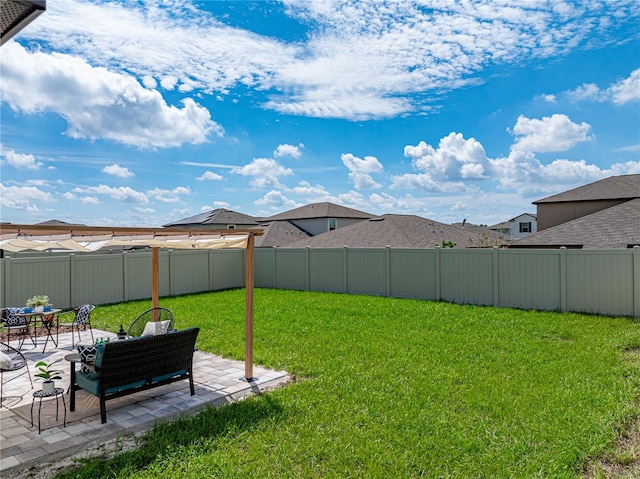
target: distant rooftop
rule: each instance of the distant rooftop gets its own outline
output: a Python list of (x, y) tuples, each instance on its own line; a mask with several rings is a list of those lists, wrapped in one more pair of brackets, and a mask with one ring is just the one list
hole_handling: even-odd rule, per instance
[(318, 218), (347, 218), (368, 219), (374, 215), (332, 203), (326, 202), (321, 203), (315, 203), (299, 207), (273, 216), (267, 217), (261, 220), (266, 221), (295, 220)]
[(395, 248), (433, 248), (444, 241), (456, 243), (456, 248), (490, 246), (502, 244), (501, 237), (494, 232), (474, 225), (465, 226), (457, 225), (450, 225), (414, 215), (403, 215), (388, 214), (371, 218), (367, 221), (362, 221), (311, 237), (289, 245), (293, 247), (312, 247), (316, 248), (329, 247), (360, 247), (379, 248), (388, 246)]
[(226, 224), (243, 225), (258, 225), (258, 220), (254, 217), (223, 208), (211, 210), (186, 218), (182, 219), (163, 225), (165, 227), (175, 226), (196, 225)]
[(599, 211), (549, 228), (522, 239), (513, 242), (511, 248), (533, 247), (558, 248), (562, 246), (588, 249), (619, 248), (626, 248), (635, 244), (640, 244), (640, 197)]
[(640, 198), (640, 174), (628, 175), (614, 176), (557, 194), (533, 202), (533, 204), (563, 202), (586, 201)]

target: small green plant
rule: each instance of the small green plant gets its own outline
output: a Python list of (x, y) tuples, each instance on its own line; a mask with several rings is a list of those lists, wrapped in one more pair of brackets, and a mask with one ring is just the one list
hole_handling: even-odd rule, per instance
[(45, 382), (50, 382), (54, 380), (58, 380), (62, 379), (60, 373), (63, 371), (55, 369), (52, 369), (53, 365), (63, 360), (61, 358), (49, 363), (43, 361), (39, 361), (35, 366), (40, 372), (34, 375), (37, 379), (35, 380), (41, 380)]
[(436, 242), (436, 246), (439, 246), (443, 248), (452, 248), (456, 246), (456, 244), (455, 242), (443, 240), (441, 244), (437, 244)]
[(34, 308), (34, 307), (39, 306), (45, 306), (49, 304), (49, 297), (46, 295), (36, 295), (31, 298), (29, 298), (26, 302), (26, 306)]

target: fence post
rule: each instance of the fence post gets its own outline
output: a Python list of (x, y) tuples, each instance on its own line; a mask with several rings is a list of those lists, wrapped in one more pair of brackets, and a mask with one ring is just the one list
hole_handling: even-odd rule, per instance
[(391, 296), (391, 269), (390, 250), (390, 246), (386, 246), (385, 250), (386, 256), (386, 296), (389, 297)]
[(567, 308), (567, 285), (566, 262), (566, 258), (567, 248), (563, 246), (560, 249), (560, 308), (562, 312), (566, 312)]
[(441, 250), (440, 246), (436, 245), (435, 248), (435, 300), (440, 302), (441, 298), (441, 289), (440, 280), (441, 276), (440, 271), (440, 250)]
[(272, 288), (277, 288), (277, 247), (273, 245), (272, 250), (273, 254), (272, 255)]
[(3, 298), (5, 307), (11, 306), (13, 302), (11, 295), (11, 283), (12, 285), (10, 269), (11, 271), (11, 263), (12, 257), (4, 257), (4, 275), (3, 282), (4, 294)]
[(306, 291), (310, 291), (311, 274), (310, 255), (310, 248), (308, 245), (306, 248)]
[(345, 245), (343, 248), (343, 252), (344, 274), (344, 293), (348, 293), (349, 292), (348, 281), (348, 249)]
[(69, 295), (70, 307), (73, 307), (77, 306), (75, 302), (75, 292), (76, 288), (74, 286), (74, 280), (76, 272), (76, 258), (74, 253), (69, 255), (70, 266), (69, 283), (70, 281), (69, 288)]
[(122, 269), (123, 273), (122, 284), (122, 295), (123, 301), (128, 301), (129, 298), (127, 293), (128, 289), (127, 286), (128, 282), (127, 280), (129, 267), (128, 266), (129, 259), (128, 255), (126, 251), (122, 251)]
[(499, 291), (499, 250), (497, 246), (493, 246), (492, 256), (493, 270), (493, 306), (499, 306), (499, 296), (500, 298)]
[(632, 281), (633, 307), (633, 314), (635, 318), (640, 318), (640, 246), (637, 245), (633, 247), (633, 270)]

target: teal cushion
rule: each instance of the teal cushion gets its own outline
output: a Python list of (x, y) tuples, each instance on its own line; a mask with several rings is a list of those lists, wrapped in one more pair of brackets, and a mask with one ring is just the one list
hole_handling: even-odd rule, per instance
[[(96, 373), (89, 372), (91, 373), (78, 372), (76, 375), (76, 384), (88, 392), (94, 395), (99, 395), (99, 374), (97, 378), (95, 375)], [(89, 377), (90, 374), (93, 377)]]
[(119, 386), (111, 388), (107, 388), (105, 392), (108, 394), (112, 393), (131, 389), (144, 385), (147, 382), (143, 380), (142, 381), (138, 381), (130, 384)]
[(152, 383), (158, 382), (163, 380), (172, 378), (172, 377), (185, 374), (188, 370), (184, 369), (173, 373), (163, 375), (155, 377), (152, 378)]
[(94, 366), (97, 368), (101, 368), (104, 353), (105, 345), (103, 342), (102, 344), (98, 344), (96, 347), (96, 353), (94, 362)]

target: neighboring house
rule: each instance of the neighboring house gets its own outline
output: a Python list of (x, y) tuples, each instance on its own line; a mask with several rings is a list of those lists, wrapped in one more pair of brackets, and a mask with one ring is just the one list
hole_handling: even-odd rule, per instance
[(332, 248), (339, 247), (359, 247), (380, 248), (388, 246), (394, 248), (433, 248), (438, 245), (455, 243), (455, 248), (500, 246), (504, 243), (499, 235), (487, 229), (474, 226), (448, 225), (414, 215), (404, 215), (387, 214), (356, 222), (333, 231), (323, 233), (291, 244), (290, 247)]
[(368, 213), (342, 206), (327, 202), (310, 204), (275, 215), (261, 219), (262, 223), (278, 221), (287, 221), (309, 235), (313, 236), (340, 228), (369, 219), (374, 215)]
[(505, 222), (490, 226), (489, 229), (497, 233), (505, 235), (506, 238), (513, 239), (519, 239), (530, 235), (537, 232), (537, 219), (535, 214), (528, 213), (524, 213)]
[(558, 248), (564, 246), (568, 248), (599, 249), (612, 249), (629, 248), (640, 244), (640, 197), (596, 212), (546, 229), (535, 234), (512, 243), (510, 248)]
[(254, 217), (223, 208), (210, 210), (200, 214), (163, 225), (163, 227), (198, 228), (209, 227), (212, 229), (245, 229), (257, 227), (260, 222)]
[(255, 238), (255, 247), (285, 246), (317, 234), (328, 231), (371, 218), (371, 214), (330, 203), (317, 203), (296, 208), (267, 218), (258, 218), (222, 208), (209, 211), (187, 218), (168, 223), (164, 227), (200, 228), (207, 227), (214, 229), (239, 229), (260, 228), (264, 231), (263, 235)]
[(537, 207), (537, 215), (538, 231), (542, 231), (552, 227), (620, 204), (640, 197), (640, 174), (611, 177), (533, 202)]

